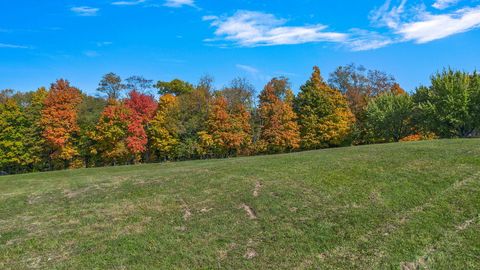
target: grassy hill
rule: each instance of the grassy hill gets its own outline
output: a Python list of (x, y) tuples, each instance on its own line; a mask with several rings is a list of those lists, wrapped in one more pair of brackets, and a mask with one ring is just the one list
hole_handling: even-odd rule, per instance
[(480, 268), (480, 139), (389, 144), (335, 149), (269, 156), (77, 170), (0, 177), (0, 269), (44, 268), (76, 269), (109, 268), (113, 269), (230, 268), (266, 269), (355, 268), (451, 269)]

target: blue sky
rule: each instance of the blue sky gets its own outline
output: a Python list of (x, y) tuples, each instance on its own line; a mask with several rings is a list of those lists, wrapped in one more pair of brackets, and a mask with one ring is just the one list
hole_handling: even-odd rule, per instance
[(27, 0), (1, 0), (0, 8), (0, 89), (11, 88), (22, 91), (33, 90), (40, 86), (47, 86), (57, 78), (66, 78), (75, 86), (93, 95), (102, 74), (112, 71), (125, 78), (131, 75), (140, 75), (155, 80), (170, 80), (178, 77), (195, 83), (204, 74), (214, 75), (218, 87), (225, 85), (234, 77), (240, 76), (249, 78), (259, 90), (271, 76), (285, 75), (291, 79), (294, 92), (308, 78), (313, 65), (319, 65), (325, 78), (337, 66), (353, 62), (394, 75), (403, 87), (410, 91), (420, 84), (425, 84), (432, 73), (446, 66), (470, 71), (480, 66), (480, 0), (393, 0), (389, 1), (313, 0), (282, 1), (278, 0), (249, 1), (231, 0), (54, 0), (49, 1)]

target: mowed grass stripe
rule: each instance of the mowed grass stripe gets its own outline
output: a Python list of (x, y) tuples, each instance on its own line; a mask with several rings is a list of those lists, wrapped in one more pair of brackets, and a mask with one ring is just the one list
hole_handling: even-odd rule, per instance
[[(400, 213), (377, 229), (369, 232), (347, 246), (338, 247), (334, 250), (317, 256), (320, 260), (328, 265), (361, 268), (367, 267), (384, 268), (391, 268), (396, 266), (405, 265), (412, 261), (414, 265), (426, 267), (430, 262), (426, 259), (431, 256), (446, 238), (452, 238), (454, 234), (460, 232), (462, 227), (466, 228), (476, 221), (480, 214), (480, 195), (480, 172), (452, 184), (449, 188), (440, 192), (423, 204), (407, 211)], [(411, 261), (401, 261), (410, 257)]]

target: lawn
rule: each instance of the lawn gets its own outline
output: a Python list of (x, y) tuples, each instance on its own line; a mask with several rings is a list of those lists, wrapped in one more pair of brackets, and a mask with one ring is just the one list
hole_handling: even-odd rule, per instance
[(75, 170), (0, 177), (0, 269), (48, 268), (61, 269), (224, 269), (390, 269), (480, 269), (480, 139), (470, 139), (388, 144), (342, 148), (278, 155)]

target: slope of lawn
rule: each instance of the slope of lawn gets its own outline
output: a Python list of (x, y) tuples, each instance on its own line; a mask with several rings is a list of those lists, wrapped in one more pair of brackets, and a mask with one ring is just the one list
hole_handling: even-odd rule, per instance
[(52, 268), (57, 269), (196, 269), (240, 269), (331, 269), (346, 268), (369, 269), (414, 269), (418, 268), (441, 269), (480, 269), (480, 139), (471, 139), (389, 144), (332, 149), (280, 155), (77, 170), (0, 177), (0, 269)]

